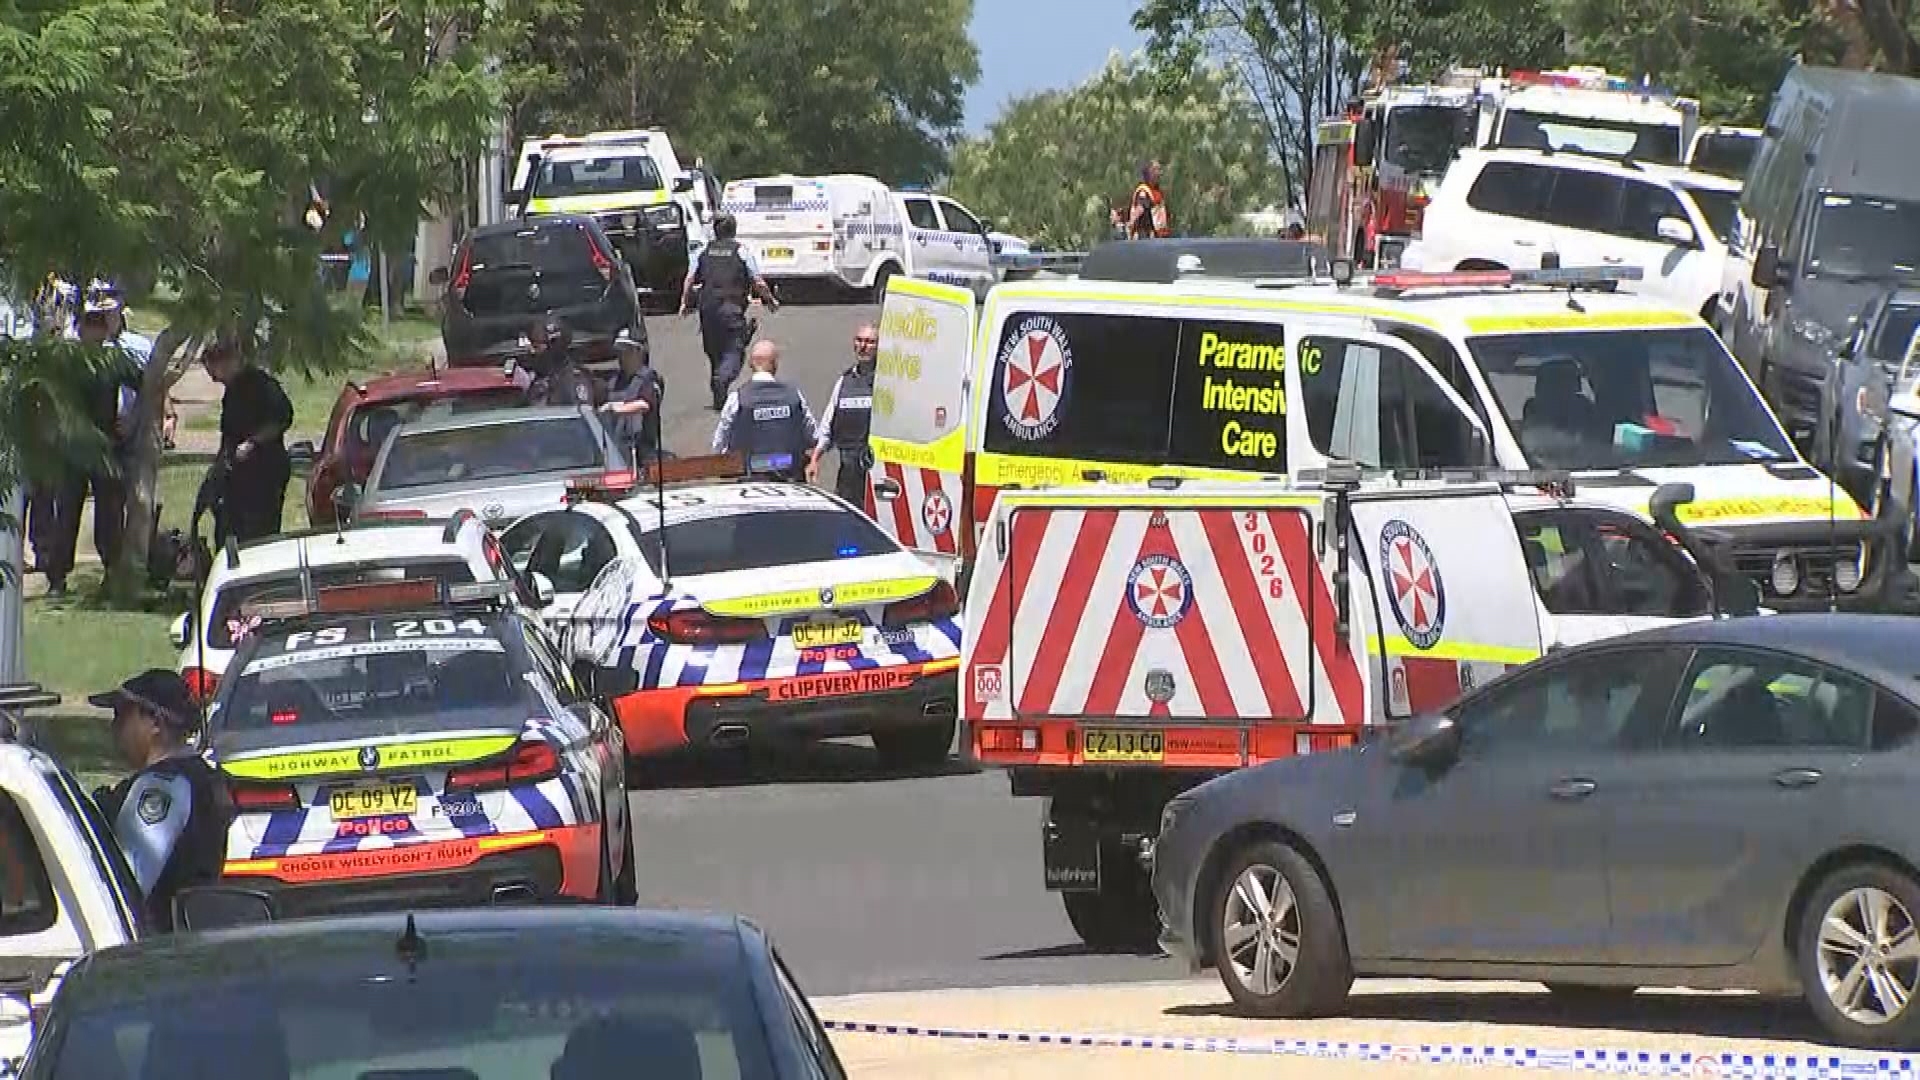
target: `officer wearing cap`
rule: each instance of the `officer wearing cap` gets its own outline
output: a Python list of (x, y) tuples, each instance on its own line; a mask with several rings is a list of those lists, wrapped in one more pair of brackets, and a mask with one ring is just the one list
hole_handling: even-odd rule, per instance
[(599, 409), (611, 417), (613, 432), (620, 445), (631, 449), (636, 461), (659, 454), (660, 445), (659, 411), (665, 388), (663, 378), (650, 364), (649, 350), (644, 337), (636, 338), (623, 329), (615, 339), (619, 368), (609, 383), (607, 400)]
[(113, 711), (112, 734), (117, 750), (135, 772), (109, 791), (96, 792), (96, 799), (107, 816), (145, 896), (149, 928), (171, 931), (173, 899), (182, 888), (216, 882), (222, 870), (232, 810), (224, 788), (210, 765), (186, 742), (199, 714), (186, 682), (172, 670), (152, 669), (132, 677), (116, 689), (89, 697), (90, 704)]
[(535, 349), (531, 362), (536, 377), (528, 389), (530, 405), (593, 405), (594, 395), (591, 380), (580, 369), (575, 360), (571, 330), (559, 318), (549, 317), (536, 326), (530, 337)]
[(807, 468), (807, 481), (817, 482), (820, 459), (830, 445), (838, 450), (839, 458), (835, 489), (839, 496), (858, 508), (865, 505), (866, 477), (873, 461), (868, 445), (878, 340), (877, 329), (871, 324), (864, 324), (856, 330), (853, 338), (854, 364), (843, 371), (833, 388)]

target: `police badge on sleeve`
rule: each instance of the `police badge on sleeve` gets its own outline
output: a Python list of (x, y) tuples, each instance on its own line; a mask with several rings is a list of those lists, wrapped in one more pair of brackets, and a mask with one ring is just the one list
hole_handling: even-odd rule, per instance
[(137, 800), (136, 811), (141, 821), (148, 825), (156, 825), (164, 820), (171, 808), (171, 796), (163, 789), (156, 787), (145, 790)]

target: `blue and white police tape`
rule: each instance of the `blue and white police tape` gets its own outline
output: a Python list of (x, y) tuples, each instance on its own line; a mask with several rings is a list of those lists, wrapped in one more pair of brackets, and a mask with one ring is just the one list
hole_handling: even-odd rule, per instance
[(1504, 1067), (1605, 1074), (1696, 1078), (1700, 1080), (1835, 1080), (1839, 1078), (1920, 1078), (1920, 1061), (1910, 1056), (1857, 1056), (1625, 1050), (1434, 1043), (1363, 1042), (1227, 1036), (1185, 1036), (970, 1029), (824, 1019), (827, 1030), (845, 1033), (1078, 1048), (1117, 1048), (1305, 1058), (1333, 1061)]

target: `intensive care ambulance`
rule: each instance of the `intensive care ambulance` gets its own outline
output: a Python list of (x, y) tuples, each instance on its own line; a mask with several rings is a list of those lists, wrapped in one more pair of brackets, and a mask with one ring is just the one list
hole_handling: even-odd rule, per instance
[(1368, 726), (1444, 707), (1471, 688), (1553, 649), (1720, 610), (1754, 612), (1752, 585), (1738, 574), (1708, 574), (1720, 561), (1672, 512), (1692, 495), (1682, 484), (1663, 488), (1651, 520), (1569, 489), (1566, 476), (1504, 478), (1525, 483), (1368, 480), (1347, 466), (1316, 482), (1107, 486), (1002, 493), (990, 518), (971, 585), (961, 670), (962, 712), (973, 757), (1010, 771), (1013, 795), (1047, 797), (1043, 870), (1081, 936), (1095, 946), (1150, 945), (1158, 929), (1144, 861), (1165, 803), (1175, 794), (1231, 769), (1354, 743)]
[(849, 174), (809, 177), (782, 175), (729, 182), (723, 196), (723, 209), (737, 218), (739, 242), (754, 255), (762, 274), (772, 285), (883, 292), (896, 275), (937, 281), (982, 293), (997, 279), (989, 226), (953, 199), (917, 188), (891, 189), (873, 177)]
[(1459, 274), (1383, 273), (1347, 284), (1274, 286), (1216, 280), (1154, 284), (1068, 279), (1003, 284), (979, 306), (967, 291), (919, 281), (893, 282), (883, 305), (874, 393), (870, 493), (876, 520), (908, 546), (945, 563), (961, 582), (995, 498), (1003, 491), (1166, 478), (1230, 480), (1282, 477), (1343, 462), (1390, 471), (1478, 467), (1569, 470), (1585, 496), (1643, 516), (1659, 484), (1688, 481), (1698, 492), (1686, 520), (1723, 532), (1734, 562), (1776, 609), (1874, 608), (1897, 560), (1884, 557), (1883, 531), (1845, 494), (1800, 458), (1746, 376), (1699, 316), (1609, 289), (1636, 269), (1567, 269)]

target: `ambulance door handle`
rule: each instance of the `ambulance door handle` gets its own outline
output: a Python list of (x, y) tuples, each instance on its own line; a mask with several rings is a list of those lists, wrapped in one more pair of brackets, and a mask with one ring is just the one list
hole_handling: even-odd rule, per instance
[(1511, 241), (1515, 247), (1530, 248), (1535, 246), (1534, 241), (1521, 238), (1516, 238)]
[(1582, 778), (1569, 778), (1556, 783), (1549, 791), (1553, 798), (1564, 801), (1573, 801), (1585, 798), (1593, 793), (1597, 787), (1595, 782)]
[(873, 486), (876, 498), (890, 500), (898, 498), (901, 492), (900, 483), (890, 478), (883, 478), (875, 481)]

